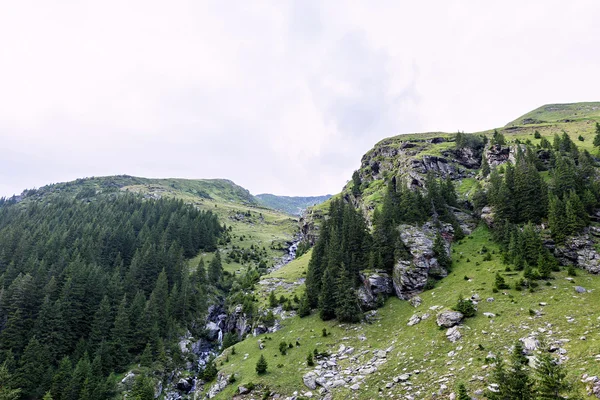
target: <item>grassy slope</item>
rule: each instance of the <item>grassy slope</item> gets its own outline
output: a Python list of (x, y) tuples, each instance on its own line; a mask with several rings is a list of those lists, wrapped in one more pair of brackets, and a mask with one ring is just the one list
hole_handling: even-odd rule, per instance
[[(226, 389), (218, 398), (230, 398), (235, 392), (238, 384), (251, 382), (267, 386), (278, 393), (290, 395), (295, 391), (305, 391), (301, 376), (310, 370), (305, 363), (307, 352), (317, 348), (321, 351), (335, 352), (341, 343), (356, 348), (355, 355), (364, 350), (384, 349), (393, 346), (386, 363), (373, 375), (368, 376), (360, 391), (354, 392), (346, 388), (334, 389), (334, 398), (401, 398), (407, 388), (398, 384), (387, 390), (384, 385), (401, 373), (421, 370), (421, 374), (410, 377), (414, 392), (421, 389), (416, 398), (428, 398), (440, 387), (439, 378), (448, 377), (451, 390), (454, 382), (465, 381), (471, 391), (485, 388), (486, 384), (479, 377), (489, 377), (490, 367), (485, 359), (489, 351), (506, 353), (514, 341), (543, 329), (547, 333), (540, 333), (540, 338), (571, 340), (563, 346), (568, 351), (570, 376), (574, 379), (583, 373), (600, 374), (600, 367), (593, 357), (599, 352), (600, 279), (580, 271), (574, 282), (567, 282), (565, 272), (557, 273), (549, 286), (542, 285), (534, 292), (507, 290), (502, 293), (492, 293), (495, 273), (506, 268), (500, 264), (498, 255), (494, 254), (492, 261), (484, 261), (479, 251), (483, 245), (497, 253), (497, 248), (490, 240), (490, 235), (486, 228), (480, 227), (472, 235), (454, 246), (454, 271), (434, 289), (422, 294), (423, 304), (417, 309), (396, 298), (390, 298), (378, 313), (380, 320), (372, 324), (342, 325), (332, 321), (323, 322), (315, 315), (302, 319), (297, 317), (284, 321), (284, 328), (276, 333), (249, 338), (236, 345), (236, 355), (229, 355), (229, 362), (224, 362), (229, 350), (219, 359), (220, 369), (227, 373), (235, 373), (237, 382)], [(478, 315), (466, 321), (462, 329), (463, 338), (455, 344), (449, 342), (432, 317), (413, 327), (408, 327), (405, 322), (416, 312), (436, 314), (428, 308), (434, 306), (453, 307), (459, 295), (468, 296), (478, 293), (482, 299), (494, 296), (495, 302), (480, 301)], [(260, 354), (264, 354), (269, 364), (269, 373), (259, 377), (254, 369)], [(297, 339), (300, 344), (282, 357), (278, 351), (278, 345), (282, 341), (295, 343)], [(593, 292), (578, 295), (573, 288), (577, 284)], [(290, 275), (298, 276), (298, 263), (288, 265)], [(530, 317), (529, 309), (544, 311), (542, 317)], [(266, 348), (259, 352), (257, 342), (260, 338), (266, 341)], [(483, 316), (483, 312), (491, 312), (498, 315), (495, 319)], [(507, 273), (506, 278), (510, 284), (518, 278)], [(321, 334), (323, 327), (333, 334), (325, 338)], [(359, 356), (359, 362), (366, 362), (372, 355)], [(350, 364), (349, 359), (338, 363), (342, 368)], [(284, 276), (288, 270), (285, 266), (277, 275)], [(360, 342), (359, 335), (364, 335), (368, 340)], [(574, 323), (567, 322), (567, 316), (574, 318)], [(548, 306), (540, 307), (539, 302), (547, 302)], [(586, 336), (586, 341), (579, 340), (581, 336)], [(456, 355), (448, 356), (454, 350)]]
[(534, 122), (540, 123), (547, 122), (555, 122), (567, 120), (572, 120), (587, 119), (591, 118), (600, 119), (600, 102), (588, 102), (586, 103), (552, 104), (545, 105), (526, 114), (507, 124), (507, 126), (516, 126)]

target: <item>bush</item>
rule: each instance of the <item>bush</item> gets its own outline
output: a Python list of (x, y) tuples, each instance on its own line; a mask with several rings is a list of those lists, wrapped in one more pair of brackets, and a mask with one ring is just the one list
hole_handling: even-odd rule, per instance
[(282, 355), (286, 355), (287, 353), (288, 346), (287, 343), (282, 341), (279, 345), (279, 350), (281, 354)]
[(309, 352), (307, 356), (307, 366), (311, 367), (314, 366), (314, 362), (312, 353)]
[(568, 272), (568, 276), (574, 277), (577, 276), (577, 273), (574, 267), (573, 266), (569, 266), (568, 269), (567, 274)]
[(475, 316), (476, 312), (475, 306), (474, 305), (471, 301), (460, 296), (456, 305), (453, 309), (463, 314), (465, 318), (467, 318)]
[(509, 289), (510, 288), (508, 284), (506, 282), (503, 276), (498, 273), (496, 273), (495, 282), (495, 287), (499, 290)]

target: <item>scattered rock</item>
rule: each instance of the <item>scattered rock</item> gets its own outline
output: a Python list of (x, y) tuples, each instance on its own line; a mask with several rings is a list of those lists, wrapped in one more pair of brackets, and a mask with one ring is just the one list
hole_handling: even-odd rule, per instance
[(461, 339), (462, 335), (458, 329), (458, 327), (454, 326), (446, 331), (446, 336), (449, 341), (453, 343), (454, 343)]
[(303, 381), (305, 386), (312, 390), (315, 390), (317, 386), (317, 382), (316, 381), (317, 376), (315, 372), (311, 371), (309, 372), (303, 376)]
[(411, 304), (414, 308), (418, 307), (422, 304), (422, 300), (420, 296), (417, 295), (409, 299), (409, 304)]
[(465, 315), (457, 311), (445, 311), (439, 314), (438, 314), (436, 319), (437, 325), (442, 327), (449, 328), (453, 327), (461, 322)]
[(414, 314), (409, 320), (407, 324), (409, 326), (413, 326), (421, 322), (421, 316), (418, 314)]
[(575, 286), (575, 288), (574, 288), (577, 293), (586, 293), (587, 291), (584, 287), (580, 286)]

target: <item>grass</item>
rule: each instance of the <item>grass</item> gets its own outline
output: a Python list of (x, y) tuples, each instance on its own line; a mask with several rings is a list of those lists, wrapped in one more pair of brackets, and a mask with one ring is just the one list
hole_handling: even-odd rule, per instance
[(521, 125), (525, 122), (535, 121), (554, 122), (569, 120), (578, 120), (592, 118), (600, 119), (600, 102), (589, 102), (587, 103), (553, 104), (545, 105), (526, 114), (507, 124), (509, 126)]
[[(236, 355), (229, 355), (229, 362), (225, 362), (229, 349), (217, 361), (220, 370), (228, 374), (235, 373), (237, 381), (222, 392), (217, 398), (231, 398), (237, 390), (237, 385), (252, 382), (280, 394), (290, 396), (295, 391), (307, 391), (302, 382), (302, 375), (312, 369), (306, 366), (306, 354), (316, 348), (320, 351), (334, 352), (342, 343), (356, 348), (355, 354), (368, 351), (354, 363), (367, 362), (373, 350), (393, 347), (385, 363), (373, 375), (368, 375), (360, 391), (355, 392), (343, 387), (333, 390), (334, 399), (404, 398), (408, 388), (397, 384), (390, 389), (384, 387), (393, 377), (405, 372), (420, 370), (420, 374), (411, 376), (411, 391), (421, 391), (417, 398), (428, 397), (439, 388), (439, 379), (446, 376), (451, 391), (455, 382), (466, 382), (470, 392), (486, 387), (491, 367), (486, 357), (489, 352), (506, 354), (515, 340), (537, 332), (543, 339), (551, 331), (551, 339), (571, 339), (564, 347), (570, 360), (566, 364), (573, 380), (585, 372), (591, 375), (600, 374), (600, 367), (594, 357), (599, 351), (600, 279), (579, 270), (574, 284), (566, 279), (566, 272), (556, 273), (549, 286), (542, 284), (535, 292), (508, 290), (498, 293), (492, 291), (496, 272), (504, 273), (505, 266), (499, 262), (498, 248), (491, 240), (487, 228), (481, 227), (453, 247), (454, 271), (433, 289), (422, 294), (423, 304), (417, 309), (396, 298), (390, 298), (378, 312), (379, 320), (369, 324), (348, 325), (322, 321), (315, 315), (301, 319), (297, 317), (285, 320), (281, 330), (273, 334), (250, 337), (236, 345)], [(429, 312), (431, 306), (452, 307), (460, 295), (467, 297), (476, 293), (484, 300), (479, 303), (478, 314), (465, 322), (461, 330), (463, 338), (455, 344), (450, 343), (435, 323), (434, 316), (410, 328), (405, 324), (415, 312)], [(269, 364), (268, 374), (259, 377), (253, 369), (260, 355), (264, 354)], [(278, 346), (281, 341), (292, 342), (294, 346), (285, 357), (279, 354)], [(484, 261), (479, 251), (484, 244), (493, 254), (492, 261)], [(591, 293), (577, 294), (573, 288), (576, 284), (591, 289)], [(544, 311), (541, 317), (530, 316), (529, 309)], [(506, 274), (507, 283), (512, 284), (519, 277)], [(337, 361), (341, 369), (351, 364), (350, 360)], [(299, 265), (291, 266), (289, 273), (298, 275)], [(258, 340), (265, 340), (265, 350), (258, 350)], [(325, 338), (320, 334), (324, 327), (332, 334)], [(484, 312), (495, 313), (497, 318), (485, 318)], [(568, 323), (566, 316), (573, 317), (576, 323)], [(495, 302), (484, 301), (489, 297), (495, 297)], [(540, 307), (539, 302), (549, 303), (544, 307)], [(358, 336), (364, 336), (367, 340), (361, 341)], [(447, 355), (452, 351), (456, 352), (455, 356)], [(472, 378), (480, 375), (484, 380)], [(301, 344), (295, 348), (296, 340)]]

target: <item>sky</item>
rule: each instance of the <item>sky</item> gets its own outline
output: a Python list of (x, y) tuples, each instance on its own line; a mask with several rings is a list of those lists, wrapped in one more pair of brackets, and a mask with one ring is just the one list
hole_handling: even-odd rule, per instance
[(444, 1), (275, 0), (271, 1), (123, 0), (0, 0), (0, 196), (8, 196), (26, 189), (83, 177), (122, 174), (158, 178), (228, 178), (256, 194), (265, 192), (283, 195), (317, 195), (339, 192), (370, 148), (381, 139), (399, 134), (425, 131), (470, 132), (498, 127), (544, 104), (600, 100), (600, 2), (596, 0)]

